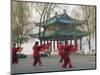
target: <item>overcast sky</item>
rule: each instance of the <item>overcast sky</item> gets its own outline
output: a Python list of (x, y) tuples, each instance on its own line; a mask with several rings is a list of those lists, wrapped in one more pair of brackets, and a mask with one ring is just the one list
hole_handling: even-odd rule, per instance
[[(56, 4), (60, 7), (59, 8), (55, 8), (54, 11), (54, 13), (51, 14), (51, 17), (55, 15), (55, 12), (57, 12), (59, 14), (63, 14), (65, 12), (63, 10), (65, 9), (67, 14), (71, 17), (74, 18), (81, 20), (83, 20), (82, 13), (83, 15), (81, 8), (80, 10), (80, 5), (68, 5), (60, 4)], [(35, 9), (36, 8), (33, 8), (32, 12), (32, 16), (34, 17), (30, 17), (33, 19), (30, 19), (36, 21), (34, 22), (39, 22), (40, 15), (38, 13)], [(40, 28), (36, 27), (33, 29), (33, 33), (38, 33), (39, 29)], [(78, 14), (80, 16), (78, 18), (74, 15)], [(41, 29), (42, 31), (44, 30), (42, 29)], [(38, 4), (38, 3), (37, 2), (37, 4)]]

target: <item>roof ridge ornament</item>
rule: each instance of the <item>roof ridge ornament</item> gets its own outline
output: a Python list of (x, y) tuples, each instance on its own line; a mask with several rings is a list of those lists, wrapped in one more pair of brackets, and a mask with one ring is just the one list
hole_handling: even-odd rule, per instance
[(63, 9), (64, 14), (66, 14), (66, 9)]

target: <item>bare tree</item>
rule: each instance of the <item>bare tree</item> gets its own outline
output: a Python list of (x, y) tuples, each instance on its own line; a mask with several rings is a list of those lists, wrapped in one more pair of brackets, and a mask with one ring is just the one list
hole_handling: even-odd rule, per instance
[(12, 1), (12, 21), (11, 25), (12, 29), (12, 41), (17, 43), (18, 44), (19, 44), (20, 48), (22, 43), (23, 43), (24, 36), (34, 28), (34, 21), (30, 22), (30, 18), (32, 15), (31, 16), (32, 12), (31, 14), (30, 4), (26, 2), (20, 2)]
[(39, 35), (40, 43), (42, 43), (42, 38), (44, 38), (46, 29), (44, 26), (44, 32), (42, 36), (41, 37), (40, 31), (41, 33), (41, 25), (43, 24), (47, 24), (49, 21), (51, 12), (53, 12), (55, 7), (57, 7), (56, 4), (48, 3), (36, 3), (35, 7), (34, 5), (35, 10), (39, 13), (40, 18), (39, 23), (40, 21), (39, 30)]
[[(81, 29), (82, 31), (86, 31), (89, 35), (87, 37), (87, 41), (89, 46), (89, 50), (91, 50), (91, 39), (94, 38), (95, 38), (95, 34), (96, 24), (96, 14), (95, 16), (96, 12), (95, 13), (96, 9), (95, 6), (81, 6), (77, 9), (79, 10), (77, 12), (76, 9), (73, 9), (72, 11), (72, 15), (75, 16), (73, 17), (78, 19), (83, 18), (85, 21), (86, 19), (86, 21), (85, 25), (82, 25), (77, 28)], [(84, 17), (79, 17), (82, 16), (83, 16)], [(80, 12), (79, 13), (79, 11), (80, 11)], [(80, 13), (81, 13), (81, 14), (80, 15)], [(84, 15), (82, 15), (82, 14), (83, 14)]]
[(89, 50), (91, 50), (91, 39), (92, 37), (95, 38), (95, 34), (96, 24), (96, 17), (95, 12), (96, 14), (96, 10), (95, 6), (81, 6), (83, 13), (84, 20), (85, 18), (87, 20), (85, 26), (86, 26), (84, 30), (86, 30), (88, 32), (89, 36), (88, 35), (87, 39), (89, 46)]

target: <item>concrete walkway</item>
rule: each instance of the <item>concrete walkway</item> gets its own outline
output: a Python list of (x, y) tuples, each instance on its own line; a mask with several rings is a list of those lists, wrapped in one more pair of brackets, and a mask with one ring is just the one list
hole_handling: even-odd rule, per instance
[(78, 70), (82, 69), (80, 70), (87, 69), (95, 69), (96, 67), (95, 55), (71, 55), (72, 63), (74, 64), (74, 68), (65, 68), (65, 69), (61, 67), (62, 63), (59, 63), (59, 61), (60, 57), (57, 55), (53, 55), (49, 57), (42, 57), (42, 59), (43, 65), (41, 66), (38, 65), (34, 67), (32, 64), (33, 60), (32, 56), (30, 55), (28, 55), (28, 57), (24, 59), (19, 59), (19, 64), (17, 64), (11, 65), (11, 73), (18, 73), (16, 74), (23, 73), (33, 73), (42, 72), (46, 72), (50, 71), (48, 72), (55, 71), (65, 71), (74, 70)]

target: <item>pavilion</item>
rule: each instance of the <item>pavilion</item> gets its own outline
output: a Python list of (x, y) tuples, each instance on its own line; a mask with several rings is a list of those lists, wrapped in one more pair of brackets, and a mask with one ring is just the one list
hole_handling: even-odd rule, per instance
[[(36, 26), (38, 26), (44, 29), (44, 31), (40, 32), (40, 35), (43, 42), (41, 43), (49, 42), (47, 41), (52, 41), (53, 47), (51, 48), (55, 50), (54, 51), (57, 49), (56, 46), (57, 45), (56, 43), (59, 39), (59, 41), (63, 41), (63, 42), (67, 40), (70, 40), (68, 41), (72, 42), (74, 35), (78, 41), (79, 38), (80, 40), (80, 50), (82, 50), (82, 39), (83, 37), (88, 35), (87, 32), (85, 32), (76, 28), (79, 27), (77, 26), (84, 25), (86, 21), (84, 20), (79, 20), (72, 18), (67, 14), (65, 10), (64, 9), (64, 13), (59, 15), (56, 13), (55, 12), (55, 16), (51, 17), (49, 20), (41, 22), (41, 25), (40, 23), (36, 23)], [(30, 34), (31, 37), (41, 39), (39, 37), (39, 33), (35, 34)]]

